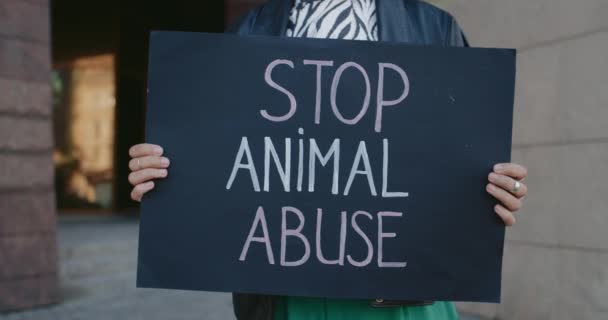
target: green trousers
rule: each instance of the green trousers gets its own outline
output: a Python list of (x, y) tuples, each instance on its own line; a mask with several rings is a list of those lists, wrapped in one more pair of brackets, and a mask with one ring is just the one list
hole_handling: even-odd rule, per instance
[(423, 306), (376, 308), (369, 305), (369, 301), (363, 300), (341, 300), (317, 298), (287, 297), (280, 299), (277, 304), (274, 319), (277, 320), (457, 320), (458, 316), (456, 310), (451, 302), (436, 302), (431, 305)]

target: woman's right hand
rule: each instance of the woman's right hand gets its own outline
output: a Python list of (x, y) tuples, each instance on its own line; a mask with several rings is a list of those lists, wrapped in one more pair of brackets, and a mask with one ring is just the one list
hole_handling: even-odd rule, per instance
[(128, 178), (130, 183), (134, 186), (131, 194), (131, 198), (136, 201), (140, 202), (144, 194), (154, 188), (154, 179), (165, 178), (167, 175), (167, 169), (170, 163), (169, 159), (163, 156), (163, 149), (159, 145), (147, 144), (143, 144), (137, 144), (130, 148), (129, 153), (130, 157), (132, 158), (129, 163), (129, 167), (131, 171)]

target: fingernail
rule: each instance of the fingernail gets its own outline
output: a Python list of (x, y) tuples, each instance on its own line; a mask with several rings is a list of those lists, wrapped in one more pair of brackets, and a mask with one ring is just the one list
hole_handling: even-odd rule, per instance
[(161, 177), (166, 177), (167, 175), (167, 170), (165, 169), (161, 169), (160, 172)]
[(494, 171), (495, 171), (499, 172), (503, 170), (504, 166), (503, 164), (496, 164), (494, 167)]
[(498, 175), (492, 172), (491, 174), (490, 172), (488, 179), (489, 177), (489, 181), (494, 182), (498, 177)]
[(157, 147), (154, 147), (154, 150), (155, 154), (160, 155), (162, 155), (163, 151), (163, 148), (159, 146), (155, 146)]
[(168, 166), (170, 164), (170, 160), (168, 158), (164, 157), (162, 157), (160, 161), (162, 165)]
[(494, 186), (492, 184), (488, 184), (486, 187), (487, 192), (488, 191), (490, 191), (494, 190)]

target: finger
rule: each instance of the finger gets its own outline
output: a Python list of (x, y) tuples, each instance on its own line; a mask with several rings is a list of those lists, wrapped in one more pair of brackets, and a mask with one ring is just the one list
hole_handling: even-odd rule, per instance
[(154, 188), (154, 184), (153, 180), (148, 182), (136, 185), (133, 189), (131, 193), (131, 198), (136, 201), (140, 202), (144, 194)]
[(516, 219), (513, 213), (498, 203), (494, 208), (495, 213), (502, 219), (506, 226), (512, 226), (516, 223)]
[(139, 144), (135, 145), (130, 148), (129, 153), (130, 157), (134, 158), (148, 156), (161, 156), (163, 153), (163, 148), (157, 145), (151, 144), (142, 143), (144, 144)]
[(502, 163), (494, 165), (494, 172), (500, 174), (508, 176), (513, 178), (517, 180), (523, 180), (527, 175), (527, 168), (521, 165), (513, 163)]
[(518, 198), (523, 198), (527, 193), (527, 187), (524, 183), (520, 182), (519, 183), (520, 186), (516, 192), (514, 189), (516, 182), (513, 178), (503, 175), (492, 172), (488, 177), (489, 182), (505, 190), (506, 190), (514, 195)]
[(129, 182), (134, 186), (148, 181), (154, 179), (159, 178), (163, 178), (167, 176), (167, 169), (156, 169), (149, 168), (130, 173), (128, 178)]
[(151, 156), (147, 156), (145, 157), (141, 157), (132, 159), (129, 163), (129, 167), (132, 171), (136, 171), (148, 168), (155, 168), (160, 169), (168, 167), (170, 163), (169, 159), (165, 157)]
[(491, 183), (486, 186), (487, 192), (493, 196), (504, 206), (511, 211), (515, 212), (521, 209), (522, 201), (513, 195), (505, 190)]

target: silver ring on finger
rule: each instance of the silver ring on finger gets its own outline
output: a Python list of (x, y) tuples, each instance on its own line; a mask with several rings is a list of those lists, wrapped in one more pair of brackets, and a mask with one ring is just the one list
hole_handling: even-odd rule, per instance
[(518, 193), (521, 188), (521, 184), (520, 182), (516, 180), (514, 183), (513, 188), (512, 186), (511, 192), (514, 194)]

